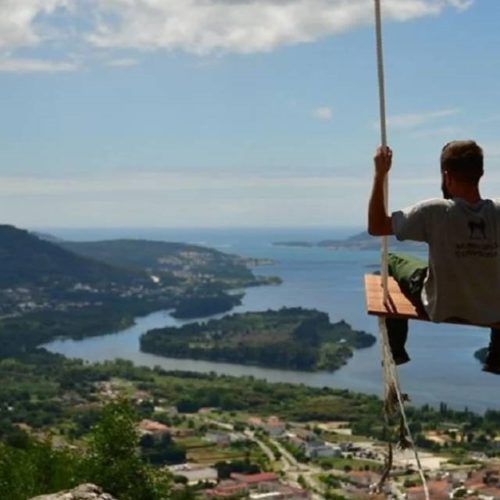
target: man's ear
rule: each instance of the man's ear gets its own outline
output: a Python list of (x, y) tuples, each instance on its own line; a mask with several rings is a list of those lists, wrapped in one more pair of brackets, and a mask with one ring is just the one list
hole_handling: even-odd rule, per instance
[(444, 170), (443, 173), (443, 179), (446, 185), (449, 186), (449, 185), (453, 180), (452, 176), (448, 170)]
[(440, 173), (442, 173), (441, 182), (441, 188), (443, 195), (444, 199), (448, 199), (452, 198), (452, 196), (450, 190), (450, 175), (448, 171), (444, 170)]

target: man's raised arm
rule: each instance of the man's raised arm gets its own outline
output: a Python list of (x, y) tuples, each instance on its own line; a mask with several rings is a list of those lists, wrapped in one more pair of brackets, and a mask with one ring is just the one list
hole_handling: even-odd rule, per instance
[(375, 170), (374, 175), (372, 193), (369, 201), (368, 214), (368, 231), (371, 236), (381, 236), (393, 234), (392, 224), (391, 219), (388, 215), (384, 203), (384, 182), (392, 164), (392, 150), (387, 147), (380, 146), (377, 150), (374, 157)]

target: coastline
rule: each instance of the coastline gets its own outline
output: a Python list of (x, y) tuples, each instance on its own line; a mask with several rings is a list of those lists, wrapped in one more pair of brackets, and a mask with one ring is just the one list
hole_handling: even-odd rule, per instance
[[(181, 233), (186, 241), (195, 241), (216, 247), (225, 245), (230, 252), (245, 256), (272, 258), (275, 264), (258, 268), (259, 275), (279, 275), (284, 283), (280, 286), (264, 286), (247, 289), (242, 305), (233, 309), (231, 313), (299, 306), (326, 311), (334, 322), (343, 318), (355, 329), (376, 333), (376, 321), (364, 313), (363, 274), (380, 259), (378, 251), (331, 251), (319, 248), (289, 248), (272, 246), (272, 241), (283, 235), (291, 239), (295, 236), (304, 237), (305, 231), (294, 234), (288, 230), (278, 234), (269, 230), (208, 231), (186, 230)], [(474, 352), (487, 344), (488, 340), (481, 329), (448, 325), (420, 324), (412, 323), (408, 344), (411, 362), (399, 368), (403, 391), (408, 392), (414, 405), (430, 404), (437, 407), (443, 400), (452, 408), (462, 410), (466, 407), (480, 413), (495, 406), (498, 395), (498, 377), (482, 373), (480, 364), (474, 357)], [(355, 352), (349, 363), (333, 374), (320, 372), (311, 374), (219, 363), (197, 361), (168, 359), (140, 353), (138, 349), (138, 332), (129, 331), (106, 338), (88, 339), (82, 344), (65, 343), (52, 346), (58, 351), (71, 357), (80, 357), (89, 361), (102, 361), (119, 357), (132, 360), (136, 364), (153, 367), (157, 365), (167, 370), (174, 369), (208, 372), (213, 371), (223, 374), (238, 376), (243, 374), (276, 382), (282, 381), (319, 387), (336, 387), (369, 394), (381, 395), (382, 387), (378, 345)], [(161, 313), (152, 313), (163, 316), (162, 320), (152, 321), (142, 331), (158, 326), (176, 326), (185, 324)], [(337, 234), (330, 230), (321, 230), (318, 234), (306, 233), (314, 239), (324, 239), (330, 233), (337, 237), (348, 236), (352, 231)], [(168, 237), (177, 239), (174, 233), (168, 233)]]

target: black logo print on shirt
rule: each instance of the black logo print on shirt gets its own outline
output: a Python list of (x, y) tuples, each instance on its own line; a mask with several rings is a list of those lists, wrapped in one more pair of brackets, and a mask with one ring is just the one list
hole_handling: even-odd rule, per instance
[(469, 234), (469, 239), (476, 240), (483, 240), (487, 239), (486, 232), (486, 223), (482, 218), (477, 220), (469, 220), (468, 224)]

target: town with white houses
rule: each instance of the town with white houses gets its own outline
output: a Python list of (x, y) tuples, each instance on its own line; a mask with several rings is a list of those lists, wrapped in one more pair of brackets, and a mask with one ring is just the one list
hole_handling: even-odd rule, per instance
[[(317, 422), (295, 422), (285, 421), (274, 415), (265, 416), (221, 411), (216, 408), (202, 408), (194, 413), (185, 413), (161, 400), (153, 410), (158, 420), (146, 418), (139, 422), (138, 429), (141, 436), (148, 436), (160, 443), (165, 436), (184, 447), (187, 453), (181, 462), (166, 466), (180, 484), (194, 486), (200, 499), (290, 499), (390, 499), (425, 500), (424, 490), (419, 480), (415, 459), (411, 451), (395, 450), (390, 477), (381, 485), (381, 479), (387, 452), (385, 443), (366, 437), (354, 435), (348, 421)], [(500, 461), (479, 453), (472, 453), (459, 465), (442, 454), (420, 451), (420, 459), (424, 469), (431, 499), (469, 498), (491, 500), (500, 499)], [(122, 381), (99, 383), (99, 391), (104, 399), (118, 399), (125, 389)], [(458, 427), (427, 432), (427, 439), (443, 442), (458, 433)], [(138, 406), (152, 402), (152, 396), (145, 391), (136, 391), (130, 395)], [(248, 471), (238, 471), (242, 462), (246, 462)]]

